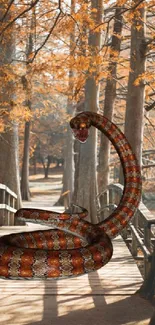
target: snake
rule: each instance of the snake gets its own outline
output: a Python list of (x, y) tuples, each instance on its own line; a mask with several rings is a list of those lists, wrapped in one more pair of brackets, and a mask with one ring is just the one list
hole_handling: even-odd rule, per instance
[(98, 270), (109, 262), (113, 253), (112, 239), (116, 237), (128, 224), (131, 219), (134, 215), (141, 199), (141, 190), (142, 184), (140, 167), (128, 141), (125, 136), (117, 126), (104, 116), (90, 111), (84, 111), (72, 118), (70, 122), (70, 126), (76, 139), (85, 144), (87, 140), (91, 126), (96, 128), (108, 137), (108, 138), (114, 146), (120, 158), (124, 175), (124, 190), (120, 201), (118, 205), (115, 209), (106, 219), (94, 224), (86, 220), (88, 212), (83, 208), (81, 213), (70, 213), (66, 212), (62, 213), (37, 209), (21, 208), (15, 214), (15, 219), (34, 223), (38, 223), (47, 227), (47, 229), (40, 229), (36, 231), (31, 231), (6, 235), (0, 238), (0, 277), (6, 279), (54, 279), (75, 277)]

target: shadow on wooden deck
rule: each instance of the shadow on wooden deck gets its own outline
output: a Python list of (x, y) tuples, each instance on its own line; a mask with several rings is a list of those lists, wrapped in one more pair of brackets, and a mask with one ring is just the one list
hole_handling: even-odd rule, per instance
[[(92, 293), (87, 295), (78, 295), (78, 291), (76, 295), (52, 295), (46, 294), (46, 283), (45, 285), (45, 290), (43, 298), (39, 295), (31, 296), (25, 301), (23, 298), (21, 302), (20, 293), (17, 302), (10, 305), (9, 301), (11, 297), (6, 297), (6, 303), (4, 303), (4, 296), (3, 299), (3, 308), (7, 311), (8, 307), (12, 309), (12, 317), (8, 317), (8, 319), (0, 324), (4, 324), (17, 325), (21, 324), (34, 325), (78, 325), (101, 325), (99, 324), (108, 325), (148, 325), (150, 317), (153, 311), (151, 305), (147, 302), (135, 295), (128, 296), (124, 295), (106, 294), (101, 294), (97, 295), (92, 286)], [(90, 288), (92, 283), (91, 275), (89, 275)], [(97, 285), (100, 286), (100, 280), (98, 276)], [(57, 284), (56, 281), (54, 290), (57, 291)], [(154, 325), (154, 322), (149, 324)], [(39, 319), (36, 321), (33, 319)], [(102, 285), (101, 287), (103, 291)]]
[(114, 240), (114, 255), (111, 261), (104, 267), (98, 271), (75, 278), (56, 280), (49, 280), (45, 281), (39, 280), (0, 280), (0, 293), (1, 291), (0, 313), (1, 317), (0, 321), (0, 325), (81, 325), (154, 325), (155, 323), (150, 323), (150, 319), (153, 313), (153, 307), (149, 302), (144, 300), (134, 293), (141, 285), (142, 279), (138, 269), (127, 248), (120, 237)]
[[(4, 280), (0, 279), (0, 325), (155, 325), (155, 314), (153, 314), (154, 309), (152, 305), (135, 294), (142, 282), (142, 278), (139, 271), (126, 246), (120, 237), (113, 241), (114, 249), (114, 254), (112, 260), (103, 268), (96, 272), (76, 278), (57, 280), (47, 280), (49, 281), (35, 280), (30, 281), (24, 280)], [(34, 188), (33, 198), (31, 202), (24, 202), (24, 207), (31, 207), (46, 208), (52, 206), (60, 195), (61, 184), (55, 188), (55, 183), (50, 188), (48, 183), (44, 194), (44, 187), (42, 192), (39, 196), (37, 191), (42, 189), (41, 184), (33, 184)], [(15, 226), (13, 230), (8, 228), (1, 230), (1, 236), (8, 232), (14, 232)], [(48, 194), (54, 190), (58, 192), (53, 196)]]

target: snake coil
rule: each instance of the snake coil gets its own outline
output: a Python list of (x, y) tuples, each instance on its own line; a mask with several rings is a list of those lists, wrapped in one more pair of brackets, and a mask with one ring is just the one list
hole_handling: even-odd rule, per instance
[(105, 134), (113, 144), (119, 155), (123, 167), (125, 183), (123, 194), (120, 202), (118, 206), (107, 219), (95, 225), (83, 219), (87, 216), (87, 212), (84, 208), (81, 213), (58, 213), (49, 211), (34, 209), (21, 209), (16, 212), (15, 217), (19, 220), (23, 220), (41, 224), (49, 227), (49, 229), (19, 233), (4, 236), (0, 238), (0, 277), (4, 278), (23, 279), (38, 279), (59, 278), (77, 276), (97, 270), (110, 261), (113, 251), (111, 239), (118, 235), (121, 231), (128, 223), (134, 214), (139, 204), (141, 195), (141, 179), (140, 168), (128, 142), (123, 134), (116, 125), (103, 116), (90, 112), (82, 112), (75, 117), (70, 121), (70, 125), (76, 138), (83, 142), (87, 140), (90, 126), (93, 126)]

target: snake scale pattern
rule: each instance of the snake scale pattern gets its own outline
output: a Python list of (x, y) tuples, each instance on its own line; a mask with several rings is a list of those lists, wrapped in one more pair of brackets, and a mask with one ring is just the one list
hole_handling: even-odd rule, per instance
[(7, 235), (0, 238), (0, 277), (7, 279), (9, 278), (18, 279), (41, 279), (60, 278), (77, 276), (97, 270), (109, 262), (112, 256), (113, 250), (111, 239), (118, 235), (128, 223), (134, 214), (139, 204), (141, 195), (141, 177), (140, 168), (136, 158), (126, 138), (116, 125), (103, 116), (92, 112), (87, 111), (79, 114), (69, 122), (75, 137), (82, 142), (86, 141), (89, 133), (89, 129), (92, 125), (105, 134), (111, 141), (118, 153), (123, 167), (125, 184), (123, 194), (120, 202), (118, 206), (106, 220), (94, 225), (83, 219), (87, 216), (87, 212), (84, 208), (81, 213), (59, 213), (36, 209), (21, 209), (16, 212), (15, 218), (48, 226), (49, 228), (45, 230), (40, 230), (15, 234)]

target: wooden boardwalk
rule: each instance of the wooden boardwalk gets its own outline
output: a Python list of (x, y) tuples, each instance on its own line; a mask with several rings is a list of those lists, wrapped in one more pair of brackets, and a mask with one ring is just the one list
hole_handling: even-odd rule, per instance
[[(153, 312), (153, 306), (148, 302), (133, 293), (140, 287), (142, 280), (140, 273), (126, 246), (120, 236), (113, 241), (114, 249), (113, 259), (104, 267), (98, 271), (93, 273), (75, 278), (59, 280), (36, 281), (22, 280), (6, 280), (0, 279), (0, 325), (94, 325), (149, 325)], [(24, 227), (1, 227), (0, 235), (12, 232), (23, 231)], [(25, 229), (29, 229), (28, 225)]]

